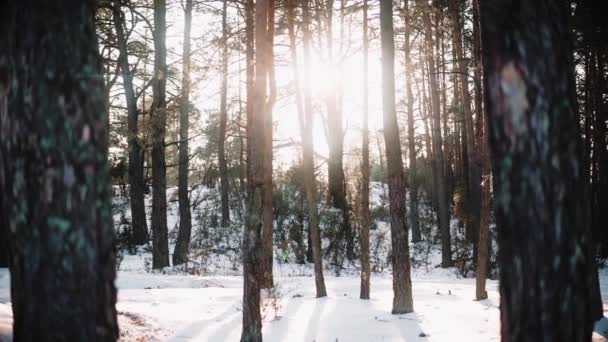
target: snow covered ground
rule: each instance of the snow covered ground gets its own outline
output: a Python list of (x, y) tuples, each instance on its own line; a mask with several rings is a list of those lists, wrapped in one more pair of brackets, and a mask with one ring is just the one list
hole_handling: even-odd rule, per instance
[[(276, 268), (277, 291), (264, 299), (264, 341), (416, 341), (498, 341), (499, 323), (496, 282), (489, 281), (490, 300), (474, 302), (474, 279), (457, 279), (450, 271), (440, 270), (430, 273), (415, 271), (413, 281), (416, 313), (404, 315), (391, 315), (392, 289), (390, 275), (380, 275), (372, 278), (372, 300), (364, 301), (359, 299), (359, 278), (351, 275), (342, 277), (326, 276), (329, 297), (320, 299), (314, 297), (314, 280), (309, 266), (284, 265)], [(239, 341), (241, 326), (242, 276), (211, 276), (171, 275), (151, 274), (141, 270), (134, 270), (136, 264), (145, 262), (141, 256), (129, 256), (124, 262), (131, 266), (130, 271), (119, 271), (117, 282), (119, 289), (118, 309), (123, 341)], [(0, 269), (0, 335), (8, 335), (11, 320), (9, 278), (7, 269)]]
[[(316, 299), (312, 266), (293, 264), (293, 255), (284, 263), (275, 262), (275, 291), (263, 295), (264, 341), (349, 342), (392, 341), (455, 341), (480, 342), (499, 341), (499, 299), (496, 281), (488, 281), (489, 300), (474, 302), (475, 280), (471, 278), (460, 278), (457, 270), (436, 268), (441, 258), (438, 246), (422, 245), (411, 249), (414, 267), (412, 274), (415, 313), (404, 315), (391, 315), (392, 299), (392, 280), (389, 268), (385, 267), (390, 242), (388, 224), (377, 222), (377, 228), (371, 231), (372, 263), (383, 272), (373, 274), (371, 281), (371, 300), (365, 301), (359, 299), (360, 280), (356, 266), (347, 266), (337, 278), (331, 269), (325, 269), (325, 279), (329, 297)], [(241, 330), (242, 278), (237, 254), (211, 254), (201, 269), (206, 276), (189, 275), (171, 268), (162, 273), (149, 273), (151, 255), (143, 248), (135, 255), (124, 254), (117, 277), (119, 322), (122, 342), (179, 341), (239, 341)], [(12, 327), (12, 313), (10, 301), (10, 277), (7, 269), (0, 269), (0, 342), (9, 341)], [(199, 205), (193, 211), (193, 217), (208, 218), (207, 206), (214, 203), (207, 189), (200, 188), (191, 195)], [(372, 184), (371, 194), (372, 208), (386, 205), (383, 195), (385, 191), (379, 184)], [(219, 241), (229, 247), (240, 241), (241, 227), (230, 236), (221, 236)], [(177, 204), (170, 201), (168, 217), (170, 230), (175, 228), (177, 220)], [(608, 270), (602, 270), (600, 277), (604, 298), (608, 298)], [(127, 210), (114, 216), (117, 223), (131, 215)], [(169, 189), (168, 198), (176, 191)], [(201, 222), (197, 219), (194, 225), (201, 226)], [(281, 255), (278, 248), (274, 256)]]
[[(290, 264), (275, 266), (277, 288), (273, 295), (264, 295), (264, 341), (314, 341), (318, 342), (353, 341), (463, 341), (478, 342), (499, 341), (499, 320), (497, 284), (494, 280), (488, 283), (489, 300), (474, 302), (474, 279), (460, 279), (453, 270), (433, 269), (416, 269), (413, 273), (413, 281), (415, 313), (404, 315), (391, 315), (392, 287), (390, 274), (375, 275), (372, 279), (372, 300), (364, 301), (359, 299), (359, 278), (353, 274), (340, 277), (325, 275), (329, 297), (320, 299), (314, 297), (314, 281), (311, 267)], [(119, 289), (118, 305), (122, 341), (239, 341), (241, 328), (242, 277), (236, 275), (196, 276), (181, 274), (168, 274), (148, 273), (144, 270), (145, 256), (139, 255), (125, 257), (125, 271), (119, 271), (116, 283)], [(0, 341), (9, 341), (11, 328), (10, 285), (8, 270), (0, 268)], [(608, 292), (608, 273), (604, 269), (601, 273), (602, 292), (605, 299)]]

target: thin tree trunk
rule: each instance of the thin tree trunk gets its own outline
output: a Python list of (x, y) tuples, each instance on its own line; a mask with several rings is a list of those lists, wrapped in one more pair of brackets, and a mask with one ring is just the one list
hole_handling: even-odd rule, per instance
[(489, 263), (489, 227), (491, 188), (491, 162), (489, 146), (489, 131), (488, 118), (482, 107), (481, 66), (481, 50), (479, 12), (479, 0), (473, 0), (473, 33), (474, 49), (473, 53), (474, 63), (475, 87), (475, 108), (477, 117), (481, 121), (479, 146), (480, 154), (482, 179), (481, 186), (481, 200), (480, 221), (476, 271), (476, 300), (483, 300), (488, 298), (486, 287), (486, 281)]
[[(264, 228), (264, 207), (266, 186), (265, 173), (269, 171), (265, 159), (267, 155), (266, 151), (267, 117), (267, 92), (269, 71), (272, 63), (272, 49), (268, 36), (269, 12), (273, 10), (271, 6), (273, 0), (256, 0), (255, 7), (255, 81), (253, 88), (251, 119), (248, 123), (248, 159), (250, 171), (250, 178), (247, 183), (247, 203), (246, 222), (243, 239), (243, 264), (244, 280), (243, 303), (242, 342), (253, 342), (262, 341), (260, 303), (260, 290), (263, 277), (263, 270), (264, 254), (262, 236)], [(247, 11), (254, 11), (250, 6)]]
[[(312, 132), (314, 120), (310, 84), (310, 77), (308, 73), (304, 75), (304, 94), (303, 105), (298, 105), (301, 111), (300, 120), (302, 139), (303, 167), (304, 181), (308, 212), (308, 221), (310, 232), (315, 273), (316, 297), (322, 297), (327, 296), (323, 273), (321, 242), (320, 232), (318, 219), (317, 198), (314, 170), (314, 162), (313, 137)], [(310, 9), (308, 4), (302, 2), (303, 20), (303, 28), (304, 60), (305, 65), (310, 65), (311, 61), (310, 53), (312, 36), (309, 28), (311, 20)], [(292, 53), (297, 57), (295, 50), (295, 32), (293, 32)], [(293, 31), (293, 22), (290, 29)], [(298, 85), (300, 81), (296, 81)]]
[(3, 224), (10, 228), (11, 272), (11, 296), (13, 315), (13, 340), (18, 341), (116, 341), (118, 337), (116, 310), (114, 235), (111, 209), (112, 191), (107, 156), (105, 92), (95, 26), (96, 3), (92, 1), (39, 2), (33, 1), (5, 1), (0, 3), (0, 120), (0, 209)]
[(381, 0), (380, 5), (383, 83), (383, 115), (385, 144), (387, 160), (387, 175), (389, 191), (392, 252), (393, 286), (394, 291), (392, 314), (400, 314), (413, 312), (413, 304), (410, 269), (408, 229), (406, 222), (405, 191), (405, 181), (395, 104), (394, 48), (393, 13), (392, 0)]
[(412, 242), (416, 243), (422, 241), (419, 222), (418, 201), (417, 169), (415, 136), (414, 117), (413, 112), (414, 100), (412, 91), (413, 71), (411, 60), (410, 41), (411, 28), (410, 15), (408, 4), (408, 0), (404, 0), (404, 12), (405, 32), (404, 37), (405, 41), (404, 45), (405, 59), (405, 77), (406, 85), (407, 107), (408, 135), (409, 163), (410, 206), (409, 212), (412, 235)]
[(479, 230), (479, 224), (481, 205), (480, 172), (480, 163), (478, 147), (475, 141), (475, 136), (473, 118), (473, 114), (471, 108), (471, 98), (468, 87), (468, 68), (465, 61), (462, 44), (462, 32), (458, 10), (457, 0), (450, 0), (450, 9), (452, 21), (453, 37), (458, 68), (458, 76), (460, 84), (461, 99), (463, 100), (464, 118), (467, 135), (466, 141), (467, 149), (468, 171), (467, 199), (468, 219), (467, 226), (470, 231), (469, 242), (476, 242)]
[(222, 46), (221, 69), (222, 78), (221, 89), (221, 96), (218, 145), (218, 161), (220, 177), (221, 212), (222, 216), (221, 225), (226, 228), (230, 223), (229, 183), (228, 176), (228, 169), (225, 151), (226, 139), (227, 113), (227, 89), (228, 67), (228, 38), (227, 15), (227, 0), (223, 0), (222, 19)]
[(490, 128), (495, 177), (496, 213), (499, 247), (502, 341), (530, 342), (549, 341), (555, 342), (590, 341), (593, 321), (590, 308), (592, 297), (590, 289), (593, 283), (590, 232), (585, 205), (586, 186), (580, 157), (582, 153), (576, 111), (574, 71), (570, 28), (567, 23), (570, 10), (565, 3), (547, 0), (532, 1), (520, 0), (492, 0), (480, 2), (486, 99)]
[[(340, 248), (345, 245), (346, 249), (346, 255), (349, 260), (354, 259), (353, 238), (348, 212), (348, 206), (346, 195), (343, 160), (344, 148), (344, 133), (342, 112), (339, 104), (341, 92), (338, 79), (331, 79), (327, 81), (331, 83), (330, 91), (325, 100), (327, 108), (327, 123), (328, 131), (332, 133), (328, 135), (329, 157), (327, 161), (328, 167), (328, 200), (330, 205), (340, 211), (342, 220), (336, 239), (332, 243), (331, 247), (335, 256), (341, 253)], [(328, 0), (326, 6), (326, 34), (328, 59), (333, 69), (340, 66), (334, 65), (333, 38), (333, 6), (334, 0)]]
[(125, 22), (120, 0), (114, 0), (112, 7), (113, 15), (113, 20), (118, 48), (120, 52), (118, 59), (119, 67), (122, 73), (123, 85), (128, 117), (128, 137), (129, 159), (128, 177), (130, 186), (129, 191), (131, 208), (132, 226), (132, 242), (137, 245), (142, 245), (148, 242), (148, 232), (144, 198), (145, 184), (143, 176), (143, 166), (142, 162), (143, 150), (138, 135), (138, 120), (139, 114), (137, 108), (137, 101), (133, 85), (133, 73), (130, 68), (128, 60), (127, 38), (124, 31)]
[(361, 276), (360, 299), (370, 299), (370, 280), (371, 272), (370, 268), (369, 245), (370, 213), (369, 205), (370, 207), (370, 180), (369, 135), (369, 92), (368, 88), (369, 78), (368, 64), (369, 54), (368, 19), (368, 0), (363, 0), (363, 119), (362, 142), (362, 161), (361, 170), (362, 174), (361, 183), (361, 225), (360, 242)]
[(430, 15), (428, 6), (421, 0), (423, 11), (423, 18), (424, 22), (427, 51), (427, 58), (429, 70), (429, 81), (431, 97), (433, 123), (433, 144), (435, 164), (437, 179), (436, 187), (438, 206), (438, 224), (441, 235), (442, 247), (442, 267), (452, 267), (449, 205), (446, 186), (446, 180), (444, 172), (444, 157), (442, 145), (440, 111), (439, 113), (440, 104), (437, 83), (437, 76), (435, 70), (435, 60), (433, 50), (433, 41)]
[(263, 253), (261, 287), (267, 289), (273, 287), (273, 203), (273, 108), (277, 92), (274, 65), (274, 24), (275, 26), (274, 14), (275, 0), (270, 0), (269, 5), (269, 10), (266, 36), (268, 49), (267, 55), (268, 61), (268, 82), (269, 94), (265, 109), (265, 156), (264, 160), (266, 169), (264, 181), (264, 208), (263, 217), (264, 226), (262, 235)]
[(186, 0), (185, 9), (183, 59), (182, 88), (182, 94), (180, 106), (179, 150), (178, 178), (179, 224), (178, 236), (173, 256), (173, 264), (178, 265), (188, 261), (188, 257), (192, 226), (191, 219), (191, 213), (189, 197), (189, 182), (188, 178), (189, 166), (189, 119), (190, 97), (190, 73), (191, 33), (192, 11), (193, 5), (192, 0)]
[(155, 62), (153, 86), (153, 102), (151, 110), (152, 136), (152, 188), (153, 192), (152, 207), (153, 260), (152, 267), (158, 269), (169, 266), (168, 232), (167, 223), (165, 142), (166, 124), (166, 96), (165, 92), (167, 71), (166, 56), (166, 0), (154, 0), (154, 18), (155, 28), (154, 32)]

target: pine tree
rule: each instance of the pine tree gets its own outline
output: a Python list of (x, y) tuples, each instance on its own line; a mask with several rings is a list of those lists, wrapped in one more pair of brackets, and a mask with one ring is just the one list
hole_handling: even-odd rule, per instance
[(179, 121), (179, 126), (178, 177), (179, 222), (178, 235), (173, 256), (173, 264), (176, 265), (182, 264), (188, 261), (188, 257), (192, 226), (190, 202), (189, 197), (189, 128), (190, 97), (191, 83), (190, 79), (191, 59), (191, 35), (192, 13), (193, 5), (192, 0), (186, 0), (184, 11), (184, 35), (183, 58), (182, 87)]
[(448, 199), (444, 161), (443, 142), (441, 131), (440, 108), (439, 90), (437, 84), (437, 78), (433, 45), (432, 29), (430, 15), (430, 8), (425, 1), (421, 1), (423, 12), (423, 17), (426, 45), (426, 54), (427, 56), (429, 84), (431, 97), (431, 110), (433, 134), (433, 150), (435, 171), (437, 204), (438, 211), (437, 215), (442, 244), (442, 267), (448, 267), (452, 266), (450, 225), (449, 204)]
[(413, 312), (413, 303), (411, 283), (408, 229), (406, 222), (405, 191), (405, 181), (395, 102), (394, 47), (393, 13), (392, 0), (381, 0), (380, 5), (381, 36), (382, 50), (383, 110), (384, 133), (387, 163), (387, 177), (389, 189), (391, 236), (392, 250), (393, 288), (394, 293), (392, 313), (397, 314)]
[(369, 61), (369, 44), (368, 21), (368, 0), (363, 0), (363, 60), (363, 126), (362, 135), (361, 192), (361, 225), (360, 242), (361, 276), (360, 299), (370, 299), (370, 279), (371, 275), (369, 255), (369, 231), (371, 223), (370, 214), (370, 179), (369, 134), (369, 89), (368, 91), (369, 75), (368, 67)]
[(228, 27), (227, 22), (228, 0), (223, 0), (222, 17), (222, 44), (221, 67), (221, 97), (219, 127), (218, 148), (218, 158), (220, 182), (222, 225), (224, 227), (228, 226), (230, 222), (229, 184), (228, 176), (228, 168), (225, 150), (226, 146), (226, 129), (228, 116), (227, 109), (228, 72)]
[(119, 53), (118, 62), (122, 77), (126, 105), (127, 103), (128, 125), (129, 165), (128, 171), (129, 177), (129, 195), (131, 207), (132, 226), (133, 242), (137, 245), (142, 245), (148, 243), (148, 232), (144, 198), (145, 184), (143, 170), (143, 149), (139, 137), (139, 115), (137, 107), (137, 99), (133, 83), (133, 72), (130, 67), (128, 59), (129, 55), (127, 38), (125, 34), (125, 23), (121, 0), (114, 0), (112, 7), (113, 19)]

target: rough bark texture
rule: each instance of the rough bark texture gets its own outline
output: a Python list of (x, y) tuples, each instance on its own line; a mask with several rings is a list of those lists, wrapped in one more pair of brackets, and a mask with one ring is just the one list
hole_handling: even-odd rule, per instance
[(137, 107), (137, 99), (133, 84), (133, 73), (129, 65), (128, 56), (128, 45), (127, 38), (125, 34), (125, 23), (120, 0), (115, 0), (112, 7), (113, 13), (113, 19), (115, 30), (117, 43), (119, 52), (118, 63), (122, 75), (128, 118), (127, 122), (128, 130), (129, 166), (128, 170), (130, 206), (131, 206), (132, 242), (137, 245), (142, 245), (148, 243), (148, 232), (144, 198), (145, 186), (143, 171), (143, 150), (138, 135), (138, 123), (139, 115)]
[(221, 210), (222, 218), (221, 223), (223, 227), (227, 227), (230, 223), (229, 183), (228, 176), (228, 169), (225, 150), (226, 144), (227, 110), (227, 90), (228, 68), (228, 38), (227, 15), (227, 0), (223, 0), (222, 19), (222, 50), (221, 73), (222, 76), (219, 127), (218, 148), (218, 159), (220, 180)]
[[(247, 197), (246, 220), (243, 239), (243, 264), (244, 280), (243, 303), (243, 319), (241, 341), (262, 341), (260, 303), (260, 292), (262, 276), (262, 268), (261, 264), (264, 260), (264, 255), (262, 237), (264, 222), (264, 199), (266, 188), (265, 172), (268, 172), (265, 159), (267, 155), (265, 151), (266, 146), (267, 116), (267, 98), (268, 76), (272, 61), (271, 49), (268, 38), (268, 26), (272, 0), (257, 0), (254, 9), (250, 1), (247, 11), (255, 11), (255, 81), (253, 88), (251, 117), (248, 123), (248, 156), (249, 168), (247, 186)], [(253, 28), (251, 24), (248, 28)]]
[[(314, 265), (315, 275), (316, 297), (322, 297), (327, 296), (323, 273), (323, 265), (317, 203), (317, 195), (314, 170), (314, 164), (313, 137), (312, 133), (313, 123), (313, 114), (312, 99), (310, 85), (310, 77), (307, 73), (304, 77), (304, 100), (302, 113), (302, 117), (300, 121), (302, 138), (303, 170), (305, 188), (308, 213), (308, 222), (310, 234), (310, 243), (312, 246), (312, 254)], [(311, 62), (310, 52), (312, 39), (310, 29), (311, 18), (309, 5), (302, 2), (303, 20), (304, 63), (308, 66)]]
[(423, 12), (424, 27), (426, 43), (426, 50), (429, 73), (429, 82), (431, 98), (433, 139), (433, 149), (436, 180), (436, 187), (438, 215), (438, 223), (441, 236), (442, 246), (442, 267), (452, 267), (449, 205), (447, 193), (446, 181), (444, 165), (444, 157), (442, 143), (440, 112), (440, 102), (437, 83), (437, 79), (433, 49), (433, 41), (430, 14), (430, 9), (425, 1), (421, 1)]
[(185, 19), (184, 24), (183, 64), (182, 81), (182, 90), (180, 106), (179, 128), (178, 173), (178, 193), (179, 215), (179, 229), (173, 256), (173, 264), (178, 265), (187, 262), (191, 237), (192, 222), (189, 195), (189, 133), (190, 83), (191, 26), (192, 20), (192, 11), (193, 5), (192, 0), (186, 0), (184, 12)]
[(14, 321), (13, 332), (15, 341), (115, 341), (117, 336), (114, 239), (111, 209), (111, 184), (106, 149), (104, 85), (95, 29), (95, 1), (72, 0), (59, 2), (5, 1), (0, 4), (0, 138), (0, 211), (9, 231), (12, 257), (11, 274), (11, 295)]
[(410, 0), (404, 0), (404, 18), (405, 26), (404, 33), (405, 71), (406, 85), (407, 107), (408, 137), (409, 161), (409, 174), (410, 198), (410, 209), (409, 213), (412, 236), (412, 242), (418, 242), (422, 241), (419, 221), (418, 200), (417, 168), (414, 119), (413, 110), (414, 100), (412, 90), (413, 74), (413, 70), (411, 62), (410, 49), (410, 36), (412, 27), (410, 21), (410, 16), (408, 2)]
[(389, 191), (390, 213), (392, 252), (393, 286), (394, 295), (392, 313), (401, 314), (413, 311), (413, 303), (411, 283), (408, 229), (406, 222), (405, 191), (405, 181), (395, 104), (394, 48), (393, 13), (392, 0), (381, 0), (380, 5), (382, 60), (383, 100), (383, 112), (384, 132), (387, 163), (387, 176)]
[(370, 268), (369, 245), (370, 213), (369, 205), (370, 207), (370, 185), (369, 128), (369, 108), (368, 81), (369, 77), (368, 64), (369, 55), (368, 18), (368, 0), (363, 0), (363, 84), (363, 119), (362, 142), (361, 185), (361, 214), (360, 250), (361, 276), (360, 299), (370, 299), (370, 280), (371, 272)]
[(152, 134), (152, 150), (151, 154), (152, 160), (152, 216), (151, 220), (153, 239), (153, 255), (152, 268), (157, 269), (169, 266), (168, 232), (167, 223), (165, 142), (166, 122), (166, 93), (165, 95), (167, 70), (166, 57), (166, 0), (154, 0), (154, 21), (155, 25), (154, 34), (155, 61), (154, 70), (154, 78), (152, 82), (153, 92), (153, 101), (151, 110)]
[(577, 119), (570, 31), (567, 23), (569, 9), (566, 3), (547, 0), (532, 1), (520, 0), (493, 0), (480, 2), (486, 99), (490, 128), (495, 178), (496, 212), (499, 246), (502, 341), (518, 341), (586, 342), (591, 339), (592, 320), (590, 309), (592, 278), (590, 270), (590, 232), (584, 206), (585, 188)]

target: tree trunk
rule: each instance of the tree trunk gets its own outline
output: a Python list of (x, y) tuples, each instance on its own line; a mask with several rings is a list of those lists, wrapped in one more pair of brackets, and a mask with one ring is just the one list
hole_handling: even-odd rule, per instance
[[(267, 164), (265, 160), (267, 156), (266, 150), (267, 118), (267, 92), (269, 72), (272, 61), (271, 41), (268, 39), (270, 11), (273, 11), (272, 0), (257, 0), (253, 8), (253, 2), (248, 2), (247, 11), (255, 11), (255, 82), (252, 88), (252, 111), (248, 123), (248, 156), (249, 178), (247, 182), (247, 204), (246, 221), (243, 238), (243, 264), (244, 280), (243, 303), (242, 342), (262, 341), (260, 303), (260, 290), (263, 277), (263, 270), (264, 254), (262, 236), (264, 228), (264, 208), (266, 185)], [(253, 22), (248, 27), (253, 29)]]
[(475, 136), (472, 111), (471, 106), (471, 98), (468, 86), (468, 69), (463, 51), (462, 40), (462, 32), (458, 7), (457, 0), (450, 0), (450, 9), (453, 29), (452, 33), (456, 53), (454, 57), (458, 60), (458, 74), (461, 96), (463, 103), (465, 128), (467, 133), (466, 139), (468, 168), (467, 187), (467, 226), (470, 233), (468, 237), (469, 241), (475, 243), (478, 235), (481, 204), (480, 173), (480, 162), (479, 158), (478, 147), (475, 141)]
[(273, 173), (273, 108), (276, 96), (276, 83), (274, 71), (274, 24), (275, 26), (274, 14), (275, 0), (270, 0), (269, 5), (268, 21), (266, 34), (267, 44), (267, 50), (266, 54), (268, 69), (268, 83), (269, 93), (265, 108), (265, 145), (264, 149), (265, 157), (264, 159), (266, 171), (264, 176), (264, 202), (262, 242), (263, 250), (262, 273), (261, 287), (267, 289), (272, 288), (274, 284), (273, 279)]
[(114, 236), (111, 208), (111, 181), (107, 159), (104, 87), (95, 26), (96, 3), (91, 1), (37, 2), (4, 1), (0, 5), (0, 85), (0, 208), (3, 224), (10, 228), (11, 272), (11, 292), (13, 315), (13, 340), (18, 341), (116, 341), (118, 334), (116, 308)]
[(415, 133), (413, 109), (414, 101), (412, 90), (413, 70), (411, 62), (410, 45), (411, 24), (410, 19), (410, 14), (408, 4), (408, 0), (404, 0), (404, 12), (405, 32), (404, 37), (405, 41), (404, 45), (405, 59), (405, 77), (406, 85), (407, 107), (408, 137), (409, 161), (409, 174), (410, 196), (410, 210), (409, 212), (412, 235), (412, 242), (416, 243), (422, 241), (419, 222), (418, 201), (417, 166), (416, 156), (417, 158), (415, 139)]
[(395, 104), (394, 50), (393, 12), (392, 0), (381, 0), (380, 7), (382, 55), (383, 103), (383, 114), (384, 132), (387, 161), (387, 175), (389, 190), (392, 253), (393, 285), (394, 296), (392, 314), (400, 314), (413, 312), (413, 304), (410, 269), (408, 230), (406, 222), (405, 191), (405, 181)]
[(226, 139), (227, 115), (227, 89), (228, 67), (228, 38), (227, 15), (227, 0), (223, 0), (222, 19), (222, 51), (221, 72), (222, 76), (221, 91), (220, 117), (219, 122), (218, 153), (218, 159), (220, 182), (221, 206), (221, 210), (222, 218), (221, 223), (222, 227), (227, 227), (230, 223), (229, 183), (228, 176), (228, 169), (225, 151)]
[(166, 124), (166, 93), (165, 95), (167, 70), (166, 57), (166, 0), (154, 0), (154, 21), (155, 25), (154, 36), (155, 58), (153, 86), (153, 101), (151, 111), (152, 145), (152, 190), (153, 194), (152, 205), (153, 258), (152, 267), (158, 269), (169, 266), (168, 232), (167, 223), (165, 142)]
[(481, 187), (481, 206), (476, 271), (476, 300), (483, 300), (488, 298), (486, 287), (486, 280), (488, 272), (489, 261), (489, 226), (491, 191), (491, 161), (489, 145), (489, 131), (488, 118), (482, 107), (481, 66), (481, 52), (479, 12), (479, 0), (473, 0), (473, 31), (474, 49), (473, 53), (474, 63), (475, 87), (475, 107), (477, 118), (481, 121), (479, 146), (482, 178)]
[(368, 89), (369, 77), (368, 64), (369, 55), (368, 18), (368, 0), (363, 0), (363, 121), (362, 140), (361, 191), (361, 221), (360, 244), (361, 277), (360, 296), (361, 299), (370, 299), (370, 275), (371, 277), (369, 250), (369, 231), (371, 223), (369, 205), (370, 207), (370, 178), (369, 123), (369, 100)]
[(120, 0), (115, 0), (112, 7), (113, 13), (113, 18), (118, 48), (120, 52), (118, 59), (118, 63), (122, 74), (128, 118), (129, 167), (128, 172), (130, 185), (129, 190), (131, 208), (132, 226), (132, 242), (137, 245), (142, 245), (148, 242), (148, 232), (144, 198), (145, 184), (143, 176), (143, 162), (142, 164), (143, 150), (138, 135), (138, 123), (139, 115), (137, 107), (137, 101), (133, 85), (133, 73), (130, 68), (128, 60), (127, 38), (124, 31), (125, 22)]
[(192, 223), (191, 220), (191, 211), (189, 197), (189, 137), (190, 87), (191, 47), (191, 34), (192, 12), (193, 5), (192, 0), (186, 0), (184, 15), (184, 33), (182, 87), (180, 110), (179, 146), (178, 157), (179, 162), (178, 169), (178, 187), (179, 219), (179, 230), (173, 257), (173, 264), (178, 265), (188, 261), (189, 248), (190, 244)]
[(496, 213), (499, 247), (502, 341), (533, 342), (591, 341), (592, 321), (590, 310), (592, 278), (590, 250), (591, 246), (589, 227), (584, 206), (585, 189), (576, 108), (571, 32), (568, 26), (569, 8), (565, 3), (546, 0), (533, 1), (491, 0), (480, 3), (486, 97), (490, 128), (495, 177)]
[[(341, 87), (338, 79), (330, 79), (330, 91), (325, 100), (327, 108), (327, 126), (329, 134), (327, 138), (329, 149), (329, 157), (327, 161), (328, 167), (328, 201), (331, 206), (339, 210), (341, 213), (342, 222), (335, 240), (331, 244), (335, 257), (340, 253), (343, 246), (346, 248), (346, 255), (349, 260), (354, 260), (353, 238), (354, 238), (350, 224), (346, 194), (343, 160), (344, 148), (344, 134), (342, 110), (340, 105), (341, 93)], [(334, 0), (328, 0), (326, 6), (326, 34), (328, 59), (332, 68), (339, 68), (339, 65), (334, 65), (333, 41), (333, 6)]]
[(437, 76), (435, 70), (435, 60), (433, 50), (433, 41), (430, 15), (428, 6), (422, 0), (423, 15), (429, 73), (429, 81), (431, 97), (433, 124), (433, 145), (435, 164), (435, 170), (437, 177), (436, 185), (438, 212), (438, 224), (442, 242), (442, 267), (452, 267), (449, 205), (446, 186), (446, 178), (444, 172), (444, 157), (442, 145), (441, 126), (440, 114), (439, 110), (440, 106), (439, 96), (437, 84)]
[[(300, 113), (300, 123), (302, 139), (302, 149), (303, 159), (302, 163), (308, 213), (308, 222), (310, 233), (310, 242), (312, 245), (312, 251), (315, 274), (316, 297), (323, 297), (327, 296), (323, 273), (323, 265), (317, 203), (317, 194), (314, 170), (314, 163), (313, 136), (312, 132), (314, 120), (310, 84), (310, 77), (308, 73), (304, 75), (304, 93), (303, 106), (301, 99), (297, 100)], [(303, 24), (304, 64), (308, 66), (311, 62), (310, 54), (312, 37), (309, 29), (311, 20), (310, 9), (308, 4), (302, 2)], [(297, 57), (294, 26), (292, 12), (290, 27), (292, 40), (290, 40), (294, 63)], [(296, 83), (300, 90), (298, 73), (296, 76)], [(290, 0), (290, 4), (294, 4), (294, 0)]]

